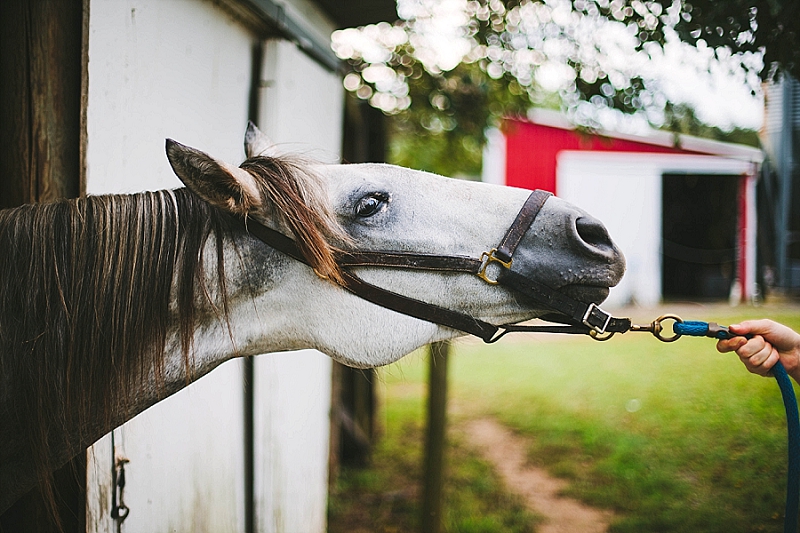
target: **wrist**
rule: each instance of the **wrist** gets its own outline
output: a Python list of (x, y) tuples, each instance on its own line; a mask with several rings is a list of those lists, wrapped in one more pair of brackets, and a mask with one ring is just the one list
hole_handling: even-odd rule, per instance
[(787, 372), (787, 374), (797, 382), (800, 383), (800, 364), (797, 362), (800, 361), (799, 354), (793, 354), (789, 357), (782, 357), (781, 361), (785, 368)]

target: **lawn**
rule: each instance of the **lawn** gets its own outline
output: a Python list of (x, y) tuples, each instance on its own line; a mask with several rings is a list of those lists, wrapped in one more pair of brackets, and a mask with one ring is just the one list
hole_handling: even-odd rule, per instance
[[(328, 533), (405, 533), (419, 531), (424, 430), (425, 388), (418, 368), (423, 362), (421, 353), (409, 356), (414, 379), (387, 380), (381, 383), (383, 407), (381, 412), (383, 437), (374, 450), (370, 469), (343, 467), (329, 501)], [(444, 531), (467, 533), (532, 533), (539, 518), (527, 510), (519, 497), (508, 493), (487, 462), (468, 446), (463, 435), (451, 430), (448, 435), (447, 468), (443, 515)], [(403, 372), (403, 367), (393, 366), (385, 371), (396, 375)]]
[[(713, 340), (689, 338), (665, 345), (648, 335), (629, 333), (602, 344), (585, 337), (539, 336), (532, 340), (520, 335), (489, 347), (469, 340), (457, 343), (450, 362), (450, 399), (453, 427), (457, 428), (461, 419), (489, 414), (530, 440), (530, 461), (569, 481), (568, 494), (598, 507), (614, 510), (618, 518), (611, 527), (613, 532), (724, 532), (781, 531), (784, 500), (786, 453), (785, 419), (776, 382), (748, 374), (734, 355), (716, 353)], [(344, 473), (348, 490), (358, 490), (358, 476), (366, 476), (377, 483), (382, 471), (393, 465), (414, 484), (418, 476), (426, 365), (423, 357), (417, 354), (382, 370), (385, 435), (369, 471)], [(527, 531), (535, 527), (535, 519), (521, 512), (484, 463), (474, 456), (466, 437), (454, 430), (449, 483), (451, 493), (470, 492), (468, 507), (477, 507), (482, 494), (472, 489), (482, 478), (495, 487), (494, 497), (508, 501), (515, 528), (468, 528), (448, 520), (448, 531)], [(800, 330), (800, 314), (790, 308), (696, 308), (684, 313), (686, 319), (714, 319), (726, 324), (746, 317), (771, 316)], [(494, 512), (492, 520), (504, 523), (503, 512), (493, 503), (475, 511), (473, 523)], [(463, 476), (462, 465), (473, 461), (485, 470), (471, 478)], [(332, 507), (348, 504), (337, 496), (332, 499)], [(413, 522), (399, 526), (398, 532), (413, 529)]]

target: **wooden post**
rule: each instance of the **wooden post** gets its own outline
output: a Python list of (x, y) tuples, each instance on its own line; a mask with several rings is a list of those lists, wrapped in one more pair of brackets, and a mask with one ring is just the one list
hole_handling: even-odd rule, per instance
[(84, 35), (88, 30), (84, 0), (63, 1), (55, 0), (4, 0), (0, 5), (0, 122), (0, 149), (2, 153), (0, 160), (0, 209), (27, 203), (51, 201), (60, 198), (73, 198), (79, 196), (82, 171), (82, 88), (85, 56)]
[[(87, 69), (88, 15), (89, 0), (0, 0), (0, 135), (0, 209), (29, 203), (76, 197), (80, 194), (84, 171), (85, 94)], [(57, 528), (38, 489), (33, 489), (0, 515), (0, 531), (27, 533), (85, 533), (86, 471), (86, 453), (82, 452), (53, 475), (57, 510), (62, 528)]]
[(447, 383), (447, 367), (450, 345), (447, 341), (430, 344), (429, 371), (429, 391), (425, 448), (423, 492), (421, 526), (422, 533), (440, 533), (442, 524), (442, 508), (444, 460), (446, 429)]

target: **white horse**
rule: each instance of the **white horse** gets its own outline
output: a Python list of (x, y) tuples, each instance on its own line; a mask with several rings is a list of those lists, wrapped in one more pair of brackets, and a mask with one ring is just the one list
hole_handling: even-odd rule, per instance
[[(168, 159), (187, 189), (120, 196), (92, 197), (0, 211), (0, 514), (38, 482), (46, 498), (52, 500), (51, 472), (107, 432), (231, 358), (313, 347), (350, 366), (370, 367), (388, 364), (425, 344), (462, 335), (460, 331), (398, 313), (358, 297), (340, 286), (342, 271), (335, 259), (339, 250), (394, 251), (479, 257), (502, 239), (530, 191), (457, 180), (383, 164), (319, 165), (280, 155), (258, 131), (250, 129), (246, 144), (249, 159), (236, 168), (196, 150), (168, 141)], [(514, 260), (523, 274), (583, 302), (601, 302), (624, 273), (624, 259), (600, 223), (569, 203), (550, 197), (519, 245)], [(503, 287), (491, 285), (467, 273), (368, 267), (353, 268), (365, 282), (494, 324), (516, 323), (541, 315), (547, 309)], [(305, 264), (253, 238), (246, 228), (254, 220), (295, 239)]]

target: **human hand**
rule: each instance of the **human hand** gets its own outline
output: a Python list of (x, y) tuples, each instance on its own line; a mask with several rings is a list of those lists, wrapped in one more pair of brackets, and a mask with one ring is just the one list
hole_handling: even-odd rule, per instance
[[(800, 383), (800, 335), (789, 327), (767, 319), (746, 321), (729, 326), (730, 332), (736, 335), (742, 335), (730, 339), (717, 341), (717, 350), (722, 353), (734, 351), (750, 372), (756, 374), (764, 376), (768, 375), (775, 364), (780, 360), (791, 377)], [(753, 337), (749, 339), (743, 335), (750, 335)]]

